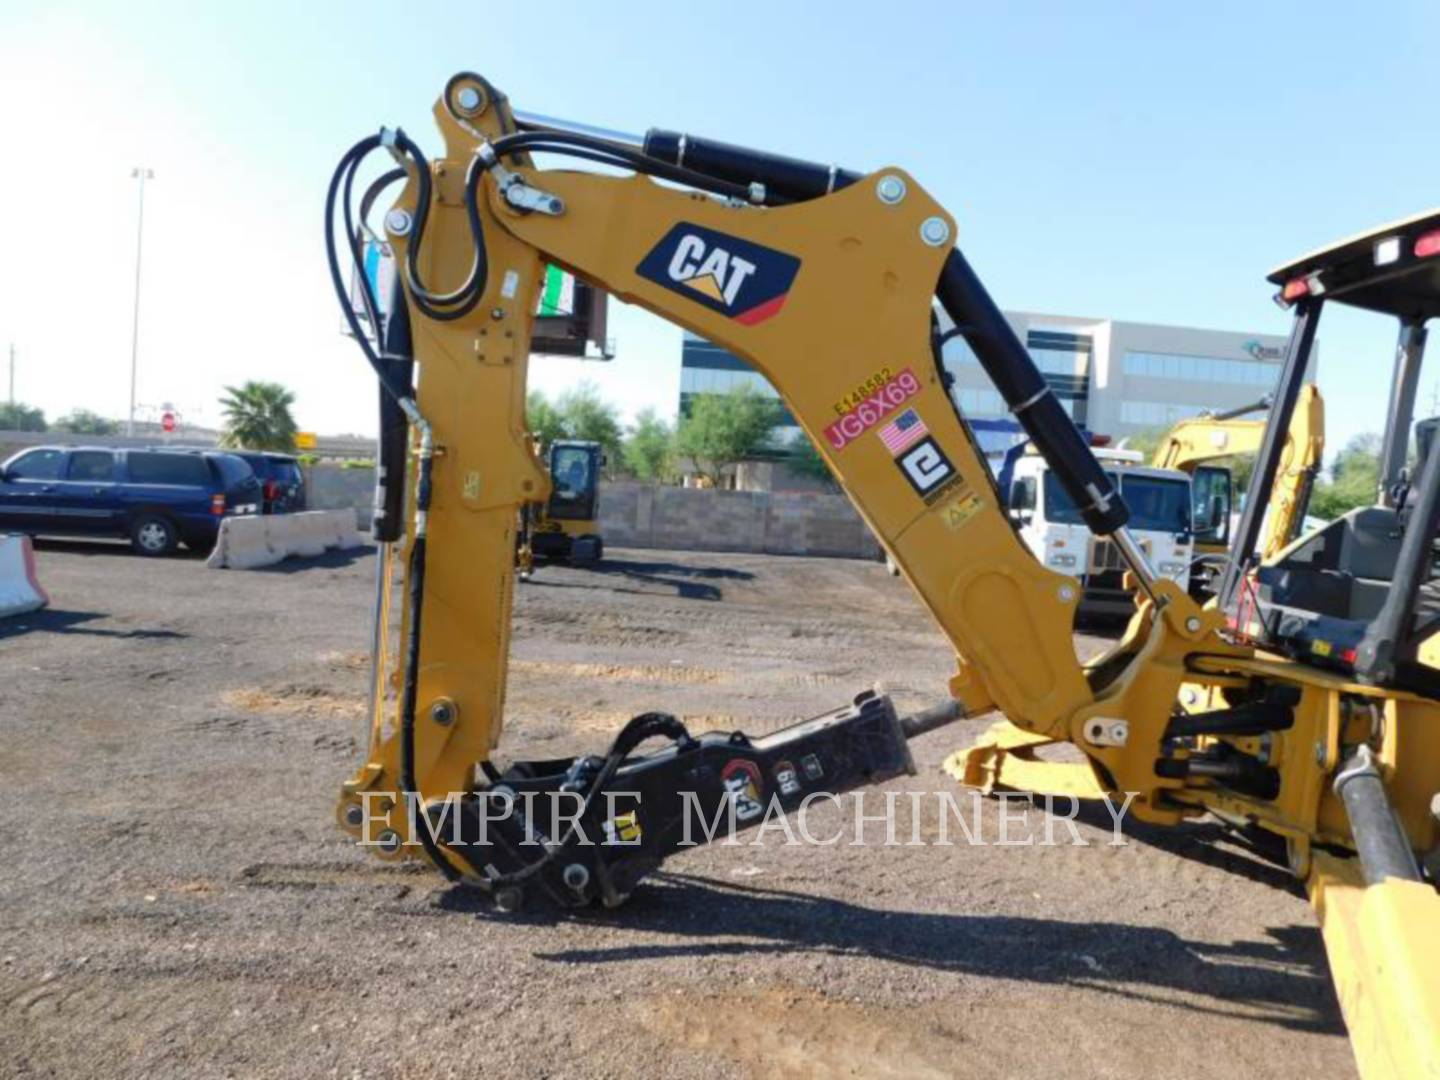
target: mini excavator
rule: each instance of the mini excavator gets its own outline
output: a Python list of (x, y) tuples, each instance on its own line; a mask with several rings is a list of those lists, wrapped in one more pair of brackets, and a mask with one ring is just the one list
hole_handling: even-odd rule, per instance
[[(1431, 214), (1311, 256), (1278, 272), (1282, 298), (1296, 319), (1221, 592), (1206, 608), (1153, 570), (1126, 527), (1129, 510), (959, 248), (955, 219), (903, 168), (858, 172), (661, 129), (639, 140), (518, 112), (484, 76), (461, 72), (446, 84), (434, 109), (445, 150), (431, 159), (405, 131), (381, 129), (344, 154), (327, 194), (327, 243), (337, 296), (347, 296), (341, 257), (358, 258), (352, 198), (364, 160), (377, 151), (396, 163), (367, 189), (403, 183), (382, 224), (397, 257), (400, 296), (379, 340), (369, 340), (349, 303), (341, 304), (382, 389), (377, 535), (382, 550), (374, 716), (366, 760), (341, 789), (339, 823), (379, 858), (419, 857), (512, 912), (523, 904), (620, 905), (641, 879), (690, 842), (682, 825), (689, 812), (751, 828), (768, 802), (790, 812), (815, 792), (839, 793), (915, 771), (907, 741), (962, 717), (998, 710), (1019, 739), (1073, 743), (1088, 791), (1129, 793), (1136, 817), (1167, 826), (1210, 812), (1275, 833), (1315, 902), (1360, 1065), (1367, 1076), (1434, 1076), (1440, 1069), (1440, 905), (1426, 861), (1440, 839), (1431, 803), (1440, 788), (1440, 638), (1429, 593), (1440, 504), (1440, 454), (1430, 454), (1402, 501), (1350, 515), (1261, 563), (1254, 549), (1321, 311), (1330, 302), (1352, 303), (1399, 318), (1402, 332), (1386, 461), (1403, 463), (1426, 320), (1440, 311), (1440, 214)], [(866, 690), (832, 711), (767, 735), (695, 733), (661, 710), (623, 724), (604, 753), (559, 760), (502, 760), (501, 739), (519, 508), (547, 498), (553, 484), (525, 427), (525, 388), (538, 291), (547, 262), (741, 356), (771, 382), (956, 652), (947, 701), (903, 717), (884, 694)], [(970, 430), (946, 389), (935, 304), (947, 314), (1095, 534), (1113, 541), (1138, 584), (1137, 608), (1122, 638), (1096, 660), (1079, 663), (1072, 642), (1076, 584), (1039, 564), (1016, 537)], [(1022, 758), (992, 744), (955, 753), (946, 768), (987, 786), (1031, 786)]]

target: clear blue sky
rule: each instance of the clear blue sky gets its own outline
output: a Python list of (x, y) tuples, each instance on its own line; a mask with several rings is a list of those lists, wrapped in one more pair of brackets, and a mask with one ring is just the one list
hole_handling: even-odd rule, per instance
[[(0, 342), (19, 346), (18, 396), (57, 414), (77, 404), (121, 416), (127, 406), (135, 211), (131, 166), (142, 161), (158, 174), (147, 195), (140, 402), (174, 401), (192, 419), (214, 422), (218, 387), (248, 377), (278, 378), (297, 388), (302, 427), (372, 432), (373, 390), (359, 356), (338, 334), (339, 318), (325, 278), (320, 219), (324, 188), (339, 152), (381, 123), (404, 125), (431, 150), (438, 146), (428, 112), (447, 77), (461, 68), (482, 71), (524, 108), (632, 131), (668, 126), (863, 169), (903, 164), (956, 214), (966, 250), (1002, 307), (1284, 333), (1262, 274), (1277, 263), (1329, 240), (1437, 204), (1436, 61), (1440, 6), (1432, 2), (1131, 4), (860, 3), (733, 5), (658, 3), (512, 5), (437, 3), (6, 3), (0, 13), (0, 98), (10, 171), (0, 181), (9, 245), (0, 275)], [(646, 404), (672, 411), (678, 389), (679, 331), (629, 308), (612, 319), (620, 357), (609, 365), (537, 359), (535, 383), (549, 390), (588, 376), (629, 415)], [(1379, 422), (1393, 329), (1352, 316), (1322, 325), (1322, 387), (1330, 400), (1331, 447)]]

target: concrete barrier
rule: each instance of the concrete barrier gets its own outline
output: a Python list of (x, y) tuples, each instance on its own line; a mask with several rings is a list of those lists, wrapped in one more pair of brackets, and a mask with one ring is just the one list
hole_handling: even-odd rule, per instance
[(38, 582), (32, 543), (28, 536), (6, 535), (0, 537), (0, 618), (32, 612), (48, 605), (50, 599)]
[(625, 482), (604, 482), (600, 491), (600, 532), (609, 548), (619, 546), (876, 559), (882, 553), (878, 543), (845, 495), (820, 492), (723, 491), (647, 485)]
[(236, 517), (224, 519), (214, 550), (207, 561), (209, 568), (250, 569), (271, 565), (291, 557), (314, 557), (332, 549), (344, 550), (360, 546), (362, 541), (356, 528), (354, 514), (348, 510), (330, 510), (281, 515)]

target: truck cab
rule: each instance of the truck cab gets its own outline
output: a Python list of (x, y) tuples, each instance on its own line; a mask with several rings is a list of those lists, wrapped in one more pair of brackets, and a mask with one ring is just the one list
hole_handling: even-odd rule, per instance
[[(1008, 486), (1008, 514), (1028, 548), (1047, 568), (1076, 577), (1083, 587), (1080, 609), (1083, 614), (1125, 616), (1134, 610), (1133, 595), (1123, 582), (1125, 563), (1111, 541), (1092, 535), (1058, 479), (1038, 453), (1026, 451), (1014, 463)], [(1194, 540), (1194, 496), (1192, 478), (1182, 471), (1145, 466), (1143, 456), (1135, 451), (1095, 448), (1094, 452), (1131, 509), (1130, 529), (1157, 573), (1188, 588)]]

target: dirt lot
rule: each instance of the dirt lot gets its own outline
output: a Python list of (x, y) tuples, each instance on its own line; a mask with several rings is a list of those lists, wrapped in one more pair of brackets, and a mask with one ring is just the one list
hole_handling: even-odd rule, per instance
[[(386, 866), (349, 843), (332, 824), (335, 793), (360, 756), (372, 556), (253, 573), (209, 572), (195, 559), (147, 562), (116, 548), (49, 543), (39, 554), (53, 608), (0, 629), (0, 798), (9, 827), (0, 890), (0, 1076), (38, 1076), (895, 1076), (1348, 1076), (1354, 1069), (1309, 906), (1280, 872), (1205, 824), (1169, 833), (1137, 828), (1116, 848), (1103, 813), (1080, 827), (1091, 846), (995, 847), (997, 807), (984, 806), (985, 847), (883, 846), (884, 826), (867, 828), (873, 847), (720, 846), (683, 855), (621, 910), (560, 919), (500, 917), (418, 865)], [(697, 726), (765, 728), (838, 705), (880, 677), (904, 707), (937, 700), (950, 667), (944, 644), (904, 587), (875, 564), (618, 550), (602, 573), (546, 569), (519, 593), (505, 753), (522, 757), (600, 750), (619, 721), (644, 708), (667, 708)], [(921, 775), (889, 785), (891, 791), (952, 791), (937, 764), (982, 722), (936, 732), (914, 744)], [(817, 813), (816, 835), (837, 828)]]

